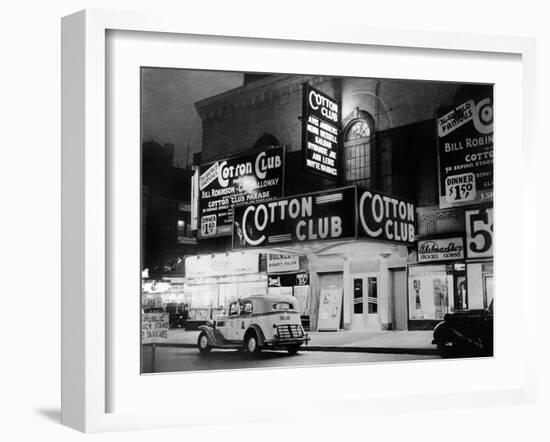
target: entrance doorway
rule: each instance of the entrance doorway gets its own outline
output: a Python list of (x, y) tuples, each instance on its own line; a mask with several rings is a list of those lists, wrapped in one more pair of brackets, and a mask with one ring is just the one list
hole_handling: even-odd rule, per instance
[(380, 330), (380, 324), (378, 316), (378, 273), (365, 273), (353, 275), (353, 292), (351, 322), (351, 330)]
[(390, 272), (391, 296), (392, 306), (392, 330), (408, 330), (407, 297), (407, 277), (405, 268), (401, 268), (399, 269), (391, 269)]

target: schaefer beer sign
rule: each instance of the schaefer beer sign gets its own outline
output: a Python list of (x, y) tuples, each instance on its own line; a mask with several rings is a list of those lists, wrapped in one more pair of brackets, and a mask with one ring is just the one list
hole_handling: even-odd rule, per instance
[(266, 150), (253, 152), (228, 159), (208, 163), (200, 166), (198, 183), (199, 213), (198, 226), (199, 238), (205, 238), (226, 235), (231, 235), (233, 222), (233, 207), (237, 204), (271, 200), (283, 195), (284, 147), (275, 147)]
[(439, 168), (439, 197), (440, 207), (444, 208), (491, 202), (493, 197), (493, 106), (492, 97), (484, 97), (477, 100), (472, 99), (461, 103), (452, 109), (448, 109), (439, 113), (437, 121)]
[(356, 237), (356, 187), (346, 187), (328, 191), (294, 196), (267, 202), (236, 206), (233, 239), (233, 248), (238, 249), (263, 246), (276, 246), (291, 243), (299, 243), (324, 240), (332, 240)]

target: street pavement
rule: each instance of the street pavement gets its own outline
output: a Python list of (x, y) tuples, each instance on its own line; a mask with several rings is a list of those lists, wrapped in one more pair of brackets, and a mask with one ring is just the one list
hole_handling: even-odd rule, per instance
[[(311, 339), (307, 346), (303, 346), (303, 351), (361, 352), (410, 354), (423, 355), (437, 355), (436, 346), (431, 343), (433, 336), (433, 331), (349, 331), (327, 332), (307, 332)], [(200, 331), (187, 331), (183, 329), (169, 329), (166, 343), (180, 345), (184, 347), (195, 347)]]
[(257, 357), (252, 357), (241, 351), (233, 350), (223, 350), (213, 349), (208, 355), (201, 355), (197, 348), (175, 347), (156, 347), (155, 354), (154, 369), (152, 365), (151, 354), (152, 346), (143, 346), (142, 361), (142, 373), (153, 373), (208, 370), (225, 370), (251, 368), (262, 368), (285, 367), (343, 365), (362, 363), (371, 363), (395, 361), (403, 361), (433, 359), (440, 358), (435, 355), (387, 354), (360, 352), (301, 351), (297, 355), (291, 356), (285, 351), (263, 351)]

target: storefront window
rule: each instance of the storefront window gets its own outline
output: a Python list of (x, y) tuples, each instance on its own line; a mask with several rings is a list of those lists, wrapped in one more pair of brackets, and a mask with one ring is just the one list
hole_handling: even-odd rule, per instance
[(190, 296), (190, 320), (206, 320), (217, 316), (228, 311), (230, 304), (239, 299), (254, 295), (265, 295), (267, 291), (266, 281), (250, 282), (240, 281), (234, 282), (199, 284), (189, 286)]
[(480, 309), (487, 308), (494, 296), (493, 289), (493, 262), (479, 262), (477, 263), (467, 263), (467, 278), (469, 301), (468, 309)]
[(368, 314), (374, 314), (378, 312), (378, 302), (377, 281), (377, 277), (368, 277)]
[(443, 319), (444, 315), (449, 311), (449, 286), (452, 286), (453, 276), (448, 274), (445, 264), (440, 266), (425, 266), (411, 267), (409, 271), (409, 316), (411, 320), (436, 320)]

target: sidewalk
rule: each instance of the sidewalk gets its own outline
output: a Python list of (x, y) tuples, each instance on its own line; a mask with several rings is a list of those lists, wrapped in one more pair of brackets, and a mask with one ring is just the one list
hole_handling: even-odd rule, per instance
[[(432, 355), (437, 354), (435, 345), (431, 344), (433, 332), (429, 331), (339, 331), (337, 332), (308, 332), (310, 339), (308, 345), (302, 347), (302, 351), (360, 352)], [(199, 331), (187, 331), (180, 329), (171, 329), (168, 333), (168, 339), (165, 345), (173, 344), (184, 347), (196, 347)]]

